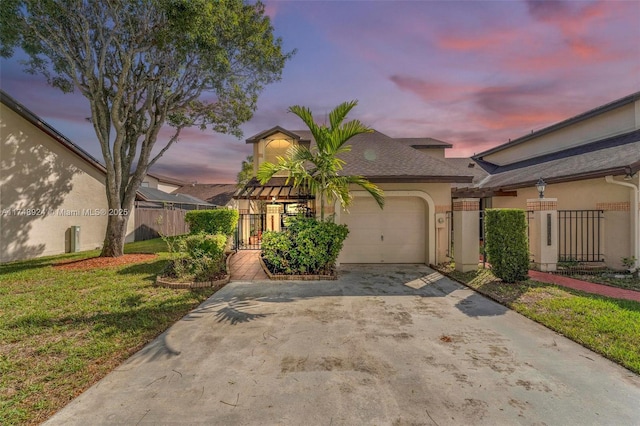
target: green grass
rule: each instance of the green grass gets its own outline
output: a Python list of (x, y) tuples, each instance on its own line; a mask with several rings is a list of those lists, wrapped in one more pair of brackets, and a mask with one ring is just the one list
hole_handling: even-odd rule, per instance
[(124, 250), (126, 254), (133, 253), (154, 253), (167, 252), (168, 248), (166, 242), (161, 238), (157, 238), (149, 240), (127, 243)]
[[(155, 275), (164, 267), (168, 253), (160, 253), (158, 258), (142, 263), (100, 269), (67, 271), (53, 268), (53, 263), (98, 256), (97, 250), (0, 265), (0, 424), (36, 424), (43, 421), (211, 295), (212, 289), (193, 291), (163, 289), (153, 286)], [(127, 245), (126, 252), (167, 250), (160, 239)]]
[(640, 303), (632, 301), (603, 297), (552, 285), (529, 280), (513, 284), (506, 284), (495, 278), (490, 271), (481, 269), (475, 272), (464, 273), (454, 272), (450, 266), (441, 270), (454, 278), (526, 316), (552, 329), (635, 372), (640, 373), (640, 311)]
[(620, 288), (633, 290), (640, 291), (640, 278), (636, 277), (624, 278), (615, 278), (615, 273), (610, 272), (606, 274), (597, 274), (593, 275), (583, 274), (579, 274), (569, 275), (573, 278), (585, 281), (607, 285)]

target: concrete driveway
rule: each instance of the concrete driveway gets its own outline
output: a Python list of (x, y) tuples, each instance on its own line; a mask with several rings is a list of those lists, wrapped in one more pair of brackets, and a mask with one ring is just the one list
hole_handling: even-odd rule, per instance
[(337, 282), (232, 282), (49, 420), (48, 424), (85, 424), (338, 425), (407, 425), (510, 424), (540, 425), (595, 424), (620, 425), (640, 424), (640, 377), (592, 352), (420, 265), (363, 266), (346, 267)]

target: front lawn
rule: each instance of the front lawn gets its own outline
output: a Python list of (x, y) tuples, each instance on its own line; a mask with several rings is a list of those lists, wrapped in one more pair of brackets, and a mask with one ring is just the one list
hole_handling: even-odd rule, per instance
[(484, 269), (464, 274), (455, 271), (449, 266), (440, 270), (445, 273), (522, 314), (552, 329), (639, 374), (640, 371), (640, 303), (594, 295), (557, 286), (529, 280), (512, 284), (504, 283), (494, 277), (490, 270)]
[[(97, 251), (92, 251), (0, 265), (0, 424), (36, 424), (45, 420), (212, 294), (214, 289), (203, 289), (198, 291), (172, 290), (152, 286), (155, 276), (164, 266), (168, 257), (167, 253), (159, 253), (158, 257), (141, 263), (87, 270), (69, 270), (53, 266), (57, 263), (78, 260), (99, 255)], [(126, 245), (126, 252), (156, 252), (167, 249), (160, 239)]]
[(640, 291), (640, 278), (613, 272), (605, 272), (607, 273), (593, 274), (573, 274), (568, 276), (573, 278), (585, 281), (602, 284), (625, 289)]

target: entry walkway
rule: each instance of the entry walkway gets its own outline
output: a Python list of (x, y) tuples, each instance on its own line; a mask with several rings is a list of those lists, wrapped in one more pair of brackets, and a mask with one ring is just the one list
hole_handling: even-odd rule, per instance
[(259, 262), (260, 250), (239, 250), (231, 257), (230, 264), (230, 277), (231, 281), (246, 281), (267, 280), (268, 278), (266, 274), (263, 270)]
[(536, 281), (553, 284), (595, 294), (613, 298), (631, 300), (640, 302), (640, 292), (632, 290), (618, 288), (600, 284), (592, 283), (563, 276), (542, 272), (530, 270), (529, 273), (529, 277)]

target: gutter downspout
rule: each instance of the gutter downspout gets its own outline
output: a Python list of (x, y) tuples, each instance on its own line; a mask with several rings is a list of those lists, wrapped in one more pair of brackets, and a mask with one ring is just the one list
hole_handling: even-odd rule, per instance
[[(640, 237), (639, 233), (640, 219), (639, 203), (640, 193), (640, 184), (636, 185), (632, 183), (614, 180), (613, 176), (606, 176), (605, 179), (607, 183), (624, 186), (632, 189), (632, 200), (630, 208), (632, 217), (631, 228), (633, 252), (636, 260), (635, 264), (635, 268), (640, 268)], [(636, 173), (639, 177), (639, 183), (640, 181), (640, 173)]]

